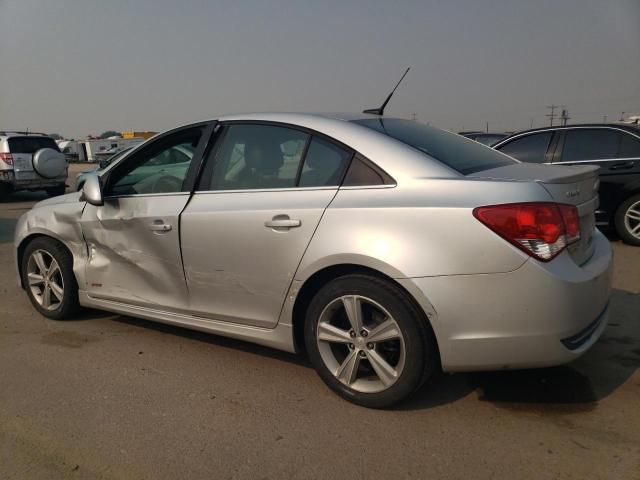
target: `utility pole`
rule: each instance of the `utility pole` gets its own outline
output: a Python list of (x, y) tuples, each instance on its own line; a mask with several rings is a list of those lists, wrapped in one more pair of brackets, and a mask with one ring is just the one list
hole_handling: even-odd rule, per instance
[(621, 114), (619, 121), (622, 122), (624, 121), (624, 116), (625, 112), (623, 111)]
[(412, 120), (415, 121), (416, 121), (417, 118), (417, 114), (415, 113), (411, 113)]
[(562, 125), (566, 127), (567, 121), (571, 118), (568, 116), (568, 112), (565, 106), (563, 106), (562, 109), (560, 117), (562, 121)]
[(485, 130), (487, 134), (489, 132), (488, 125), (488, 121), (486, 121)]
[(558, 105), (556, 105), (552, 104), (552, 105), (545, 107), (551, 110), (550, 114), (545, 115), (550, 118), (550, 126), (553, 126), (553, 123), (556, 116), (555, 113), (555, 111), (558, 107)]
[(534, 128), (533, 127), (533, 125), (534, 121), (532, 117), (530, 120), (530, 129)]

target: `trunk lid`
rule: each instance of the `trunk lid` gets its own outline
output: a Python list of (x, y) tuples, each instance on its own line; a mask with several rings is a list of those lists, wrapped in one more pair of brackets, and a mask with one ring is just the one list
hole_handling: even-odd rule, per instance
[(577, 264), (583, 264), (589, 259), (593, 252), (593, 235), (595, 227), (595, 211), (599, 205), (598, 194), (599, 183), (598, 174), (599, 166), (564, 166), (519, 163), (473, 173), (467, 177), (503, 181), (511, 181), (534, 182), (539, 183), (549, 194), (556, 203), (575, 205), (578, 209), (581, 237), (579, 241), (569, 246), (568, 251)]

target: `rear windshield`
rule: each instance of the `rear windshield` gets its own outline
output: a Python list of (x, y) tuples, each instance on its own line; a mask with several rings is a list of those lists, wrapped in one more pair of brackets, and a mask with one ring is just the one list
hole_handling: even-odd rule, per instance
[(48, 137), (24, 136), (26, 137), (12, 137), (8, 139), (9, 147), (9, 152), (16, 154), (33, 154), (38, 150), (44, 148), (51, 148), (59, 152), (60, 150), (57, 144), (52, 138)]
[(429, 155), (464, 175), (493, 168), (518, 163), (509, 157), (479, 143), (461, 136), (409, 120), (375, 118), (354, 120), (353, 122), (370, 128), (394, 138)]

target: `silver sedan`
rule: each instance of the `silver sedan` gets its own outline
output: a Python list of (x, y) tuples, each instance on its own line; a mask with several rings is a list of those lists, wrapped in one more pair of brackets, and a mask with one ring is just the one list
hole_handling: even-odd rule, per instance
[(81, 305), (237, 338), (292, 352), (305, 351), (321, 378), (337, 393), (352, 402), (371, 407), (388, 407), (416, 391), (436, 369), (458, 371), (538, 367), (566, 363), (581, 355), (595, 343), (607, 324), (612, 258), (610, 244), (594, 226), (594, 212), (598, 204), (597, 168), (523, 164), (474, 141), (412, 121), (373, 115), (252, 114), (223, 117), (174, 129), (145, 142), (103, 174), (88, 176), (81, 191), (41, 202), (21, 218), (16, 228), (15, 253), (20, 282), (35, 308), (47, 318), (72, 318)]

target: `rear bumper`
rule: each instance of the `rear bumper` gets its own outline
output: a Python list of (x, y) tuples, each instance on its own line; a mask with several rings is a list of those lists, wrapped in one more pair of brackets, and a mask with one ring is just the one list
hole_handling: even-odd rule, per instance
[(436, 312), (435, 318), (431, 318), (439, 345), (443, 369), (449, 371), (488, 370), (552, 366), (569, 362), (579, 357), (595, 343), (608, 323), (608, 306), (611, 284), (612, 250), (608, 241), (597, 229), (594, 235), (594, 253), (588, 262), (578, 267), (565, 251), (551, 262), (546, 263), (530, 260), (515, 271), (500, 274), (466, 275), (406, 279), (401, 281), (408, 290), (432, 305)]
[(37, 176), (37, 178), (27, 179), (22, 179), (16, 178), (14, 172), (9, 170), (9, 171), (0, 171), (0, 182), (9, 185), (12, 190), (35, 190), (59, 186), (65, 184), (66, 180), (66, 175), (51, 179), (47, 179), (42, 177)]

